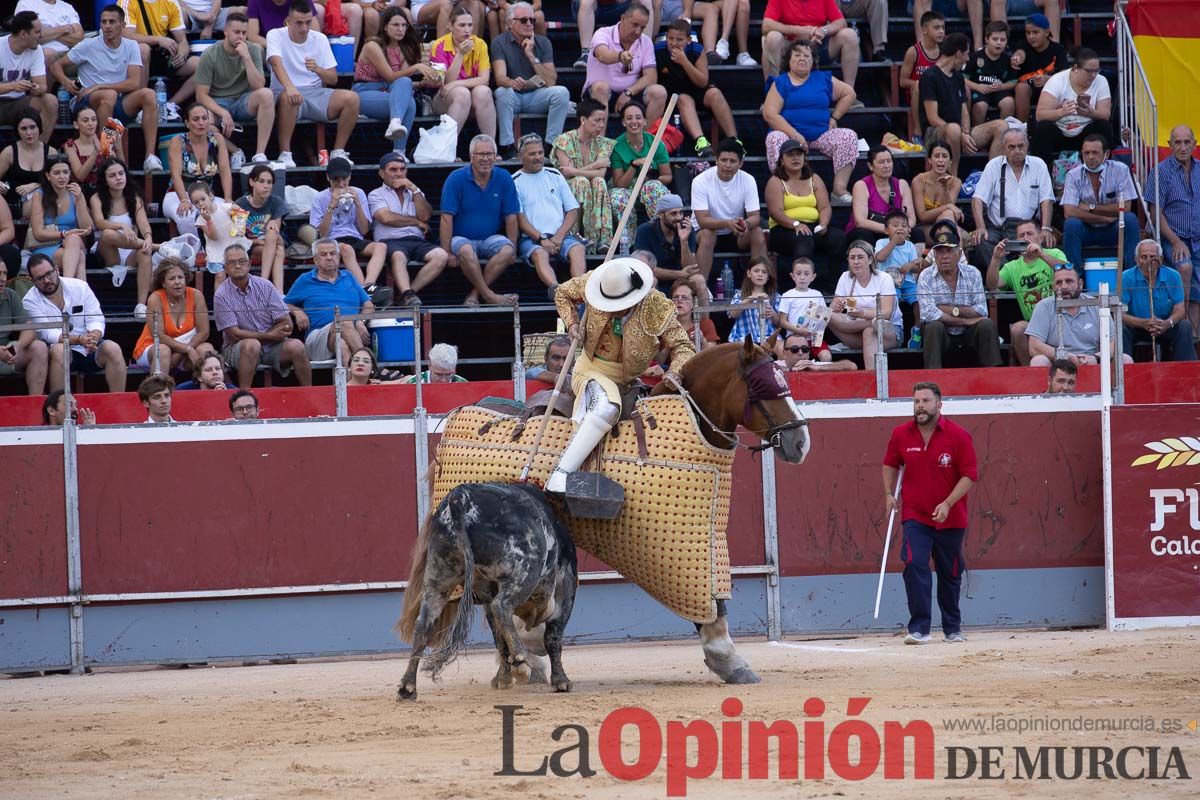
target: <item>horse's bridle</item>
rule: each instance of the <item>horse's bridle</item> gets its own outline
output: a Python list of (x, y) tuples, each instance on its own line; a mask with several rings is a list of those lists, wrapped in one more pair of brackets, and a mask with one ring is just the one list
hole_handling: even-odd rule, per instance
[(741, 376), (747, 387), (747, 396), (743, 424), (749, 424), (752, 409), (757, 408), (767, 422), (768, 428), (760, 445), (746, 445), (741, 442), (735, 431), (725, 431), (716, 426), (690, 394), (683, 386), (676, 386), (680, 394), (712, 430), (727, 440), (732, 448), (742, 447), (756, 454), (768, 449), (782, 447), (782, 433), (809, 424), (802, 414), (800, 419), (777, 423), (764, 404), (764, 400), (778, 399), (791, 396), (787, 382), (769, 356), (751, 364), (744, 369)]

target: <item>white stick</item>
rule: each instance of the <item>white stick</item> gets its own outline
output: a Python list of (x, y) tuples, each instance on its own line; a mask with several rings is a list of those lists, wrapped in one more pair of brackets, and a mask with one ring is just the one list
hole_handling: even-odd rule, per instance
[(902, 467), (897, 479), (897, 483), (893, 497), (896, 501), (889, 516), (887, 532), (881, 565), (874, 610), (874, 619), (878, 619), (886, 566), (889, 552), (893, 525), (899, 504), (899, 499), (904, 469)]

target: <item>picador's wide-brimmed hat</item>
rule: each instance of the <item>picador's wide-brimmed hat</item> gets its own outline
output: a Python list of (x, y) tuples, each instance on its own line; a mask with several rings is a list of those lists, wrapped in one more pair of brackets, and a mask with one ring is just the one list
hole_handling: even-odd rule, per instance
[(630, 308), (645, 298), (655, 286), (655, 280), (651, 268), (639, 259), (628, 257), (621, 257), (603, 263), (594, 270), (586, 285), (585, 296), (588, 305), (602, 312), (619, 312)]

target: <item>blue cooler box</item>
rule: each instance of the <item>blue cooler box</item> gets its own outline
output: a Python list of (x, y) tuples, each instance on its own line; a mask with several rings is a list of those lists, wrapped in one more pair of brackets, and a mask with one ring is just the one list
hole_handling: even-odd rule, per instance
[(1091, 294), (1098, 294), (1100, 290), (1100, 283), (1108, 283), (1110, 293), (1115, 293), (1116, 289), (1117, 269), (1117, 260), (1114, 256), (1110, 258), (1089, 258), (1084, 260), (1084, 275), (1085, 291)]
[(336, 68), (338, 73), (351, 73), (355, 72), (354, 45), (354, 38), (349, 36), (330, 38), (329, 42), (337, 65)]
[(415, 340), (412, 320), (388, 319), (378, 319), (368, 322), (375, 339), (376, 356), (380, 362), (396, 362), (413, 361), (415, 354)]

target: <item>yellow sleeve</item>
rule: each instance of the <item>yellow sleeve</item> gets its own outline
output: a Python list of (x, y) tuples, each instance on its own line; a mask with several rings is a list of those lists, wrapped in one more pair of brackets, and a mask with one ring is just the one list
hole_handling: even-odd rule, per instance
[(570, 326), (579, 322), (577, 311), (577, 306), (585, 300), (585, 288), (590, 274), (585, 274), (571, 279), (559, 285), (556, 291), (554, 300), (558, 313), (568, 330)]
[(180, 6), (178, 2), (171, 2), (168, 17), (168, 33), (180, 29), (184, 29), (185, 27)]

